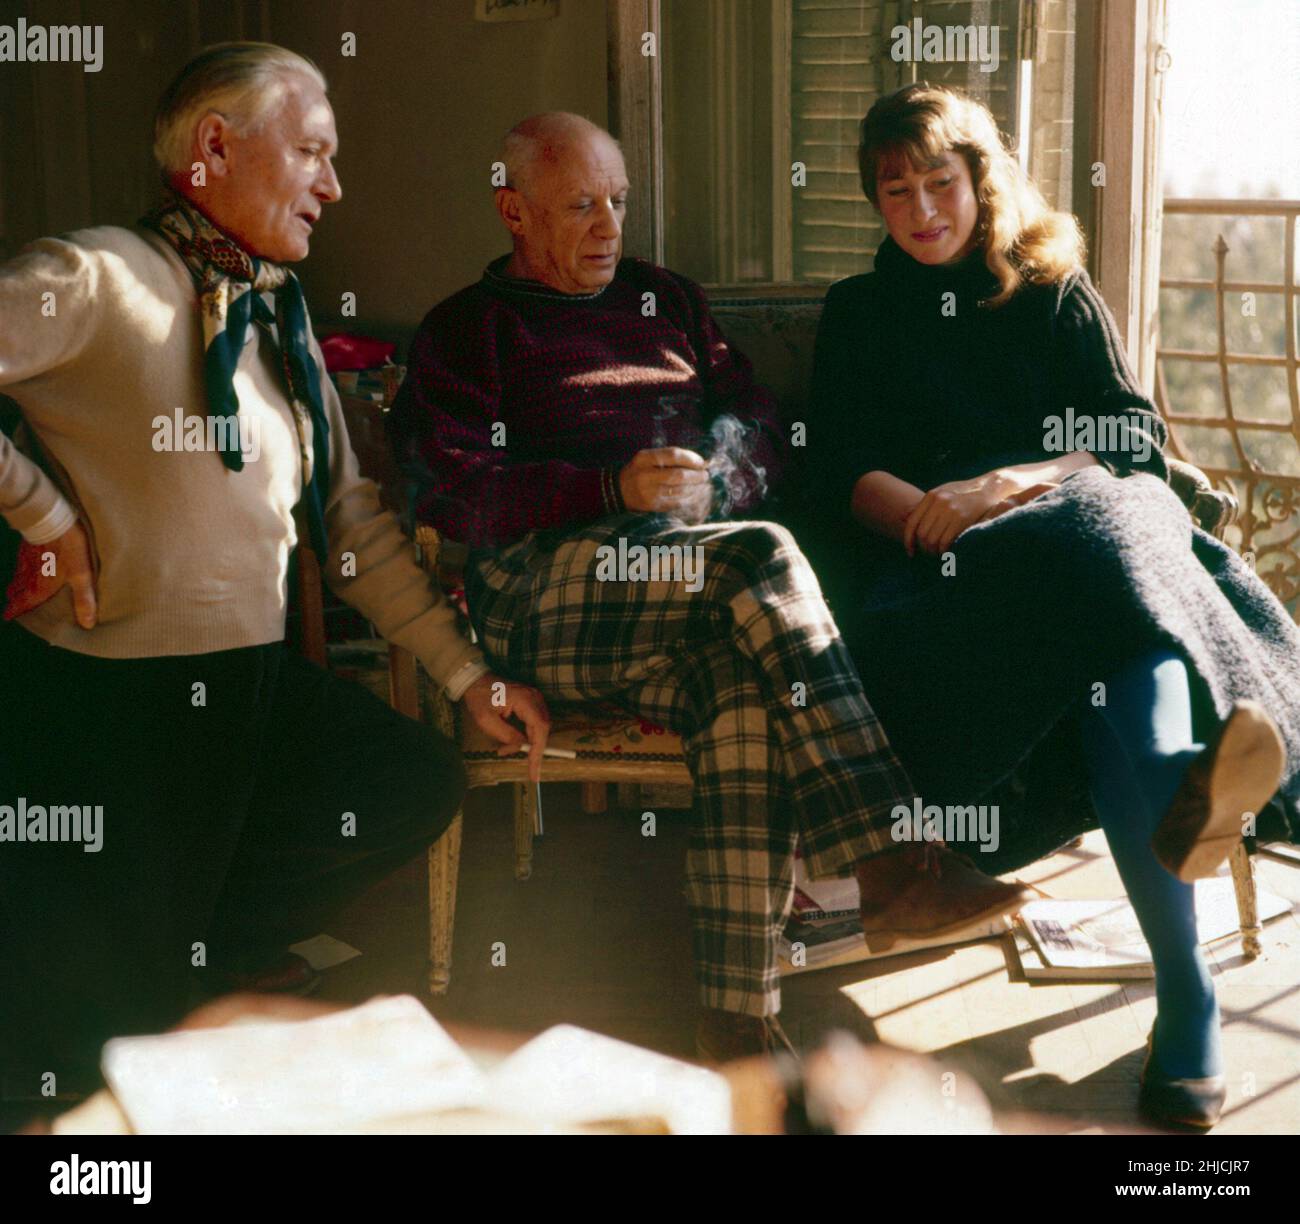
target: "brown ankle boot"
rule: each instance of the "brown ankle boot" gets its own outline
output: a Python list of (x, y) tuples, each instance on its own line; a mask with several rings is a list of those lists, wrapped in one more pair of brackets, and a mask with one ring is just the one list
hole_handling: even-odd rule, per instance
[(900, 939), (927, 939), (956, 933), (965, 928), (1017, 912), (1032, 896), (1026, 885), (1005, 882), (981, 873), (966, 857), (937, 842), (927, 842), (879, 855), (860, 863), (856, 872), (860, 887), (862, 925), (870, 952), (885, 952)]
[(788, 1053), (797, 1059), (798, 1055), (775, 1016), (760, 1017), (703, 1007), (697, 1025), (695, 1042), (697, 1057), (706, 1063), (721, 1063), (758, 1056)]
[(1243, 821), (1247, 813), (1257, 813), (1275, 794), (1285, 768), (1285, 747), (1278, 728), (1267, 712), (1254, 701), (1237, 701), (1217, 737), (1191, 765), (1151, 841), (1154, 854), (1166, 869), (1186, 883), (1212, 876), (1243, 835)]

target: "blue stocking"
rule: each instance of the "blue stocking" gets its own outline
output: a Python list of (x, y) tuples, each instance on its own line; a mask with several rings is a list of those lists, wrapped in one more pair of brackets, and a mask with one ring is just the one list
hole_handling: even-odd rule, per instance
[(1139, 659), (1106, 682), (1106, 705), (1089, 709), (1082, 721), (1092, 796), (1113, 857), (1153, 957), (1156, 978), (1157, 1016), (1154, 1062), (1164, 1075), (1176, 1078), (1200, 1078), (1221, 1073), (1219, 1015), (1212, 980), (1197, 939), (1193, 886), (1179, 881), (1158, 862), (1149, 843), (1191, 763), (1204, 748), (1193, 739), (1189, 677), (1180, 655), (1165, 649)]

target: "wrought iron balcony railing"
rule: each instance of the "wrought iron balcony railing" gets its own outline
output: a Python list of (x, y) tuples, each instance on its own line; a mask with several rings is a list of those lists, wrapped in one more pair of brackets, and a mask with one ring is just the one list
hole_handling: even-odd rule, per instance
[[(1227, 267), (1230, 248), (1220, 228), (1213, 243), (1214, 279), (1160, 277), (1163, 307), (1167, 291), (1188, 290), (1213, 294), (1217, 339), (1213, 351), (1156, 347), (1156, 401), (1170, 428), (1172, 453), (1200, 466), (1217, 486), (1231, 490), (1239, 500), (1242, 512), (1226, 536), (1300, 621), (1300, 465), (1292, 455), (1300, 453), (1300, 387), (1297, 383), (1296, 280), (1296, 230), (1300, 201), (1278, 200), (1164, 199), (1165, 215), (1196, 214), (1217, 217), (1279, 217), (1283, 226), (1281, 281), (1228, 280)], [(1229, 351), (1229, 310), (1263, 295), (1282, 295), (1283, 352)], [(1188, 412), (1170, 400), (1167, 366), (1178, 361), (1217, 367), (1205, 377), (1218, 379), (1219, 412)], [(1258, 404), (1240, 402), (1247, 397), (1234, 394), (1230, 372), (1235, 367), (1270, 367), (1284, 370), (1288, 411), (1273, 411), (1263, 416)], [(1266, 445), (1247, 447), (1246, 440), (1263, 439)]]

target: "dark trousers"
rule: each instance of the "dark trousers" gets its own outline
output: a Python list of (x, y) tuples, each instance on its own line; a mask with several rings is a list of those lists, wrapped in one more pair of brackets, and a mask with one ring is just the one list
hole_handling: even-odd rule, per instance
[(430, 728), (400, 716), (359, 685), (335, 678), (274, 644), (203, 655), (108, 661), (52, 647), (13, 624), (0, 625), (0, 804), (100, 806), (102, 848), (88, 853), (83, 844), (0, 841), (0, 1013), (8, 1068), (45, 1069), (84, 1082), (109, 1036), (160, 1030), (187, 1010), (194, 982), (218, 990), (217, 976), (313, 933), (348, 900), (419, 853), (446, 830), (464, 796), (464, 774), (457, 748)]

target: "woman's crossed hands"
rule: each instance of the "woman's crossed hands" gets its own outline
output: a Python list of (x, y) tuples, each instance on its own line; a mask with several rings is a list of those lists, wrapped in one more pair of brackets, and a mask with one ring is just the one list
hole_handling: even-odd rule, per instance
[(972, 479), (941, 484), (929, 490), (910, 512), (905, 520), (902, 541), (909, 555), (914, 556), (918, 547), (923, 551), (937, 555), (947, 551), (960, 534), (975, 523), (990, 520), (1055, 488), (1058, 482), (1034, 477), (1005, 468), (994, 470)]

